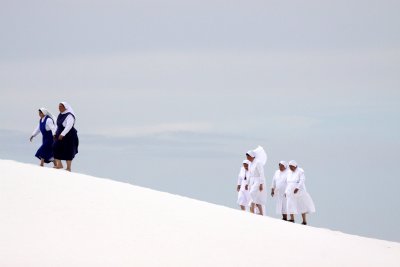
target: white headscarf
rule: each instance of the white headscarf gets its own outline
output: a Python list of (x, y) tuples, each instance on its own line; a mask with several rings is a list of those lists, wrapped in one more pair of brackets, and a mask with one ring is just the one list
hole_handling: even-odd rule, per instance
[(266, 153), (264, 149), (262, 148), (264, 147), (258, 146), (257, 148), (253, 150), (253, 152), (258, 162), (262, 164), (264, 167), (265, 163), (266, 165), (267, 159), (268, 158)]
[(256, 158), (257, 162), (261, 163), (264, 166), (266, 164), (267, 160), (267, 155), (264, 149), (260, 146), (257, 147), (257, 148), (253, 150), (249, 150), (246, 154), (253, 158)]
[(53, 123), (56, 123), (55, 117), (45, 108), (43, 107), (38, 109), (46, 116), (50, 117), (53, 121)]
[(250, 165), (252, 163), (248, 160), (245, 160), (241, 163), (244, 164)]
[(72, 108), (67, 102), (60, 102), (65, 108), (66, 109), (65, 113), (69, 113), (68, 112), (75, 116), (74, 110)]
[(291, 160), (289, 163), (289, 166), (297, 167), (298, 165), (296, 161), (295, 160)]
[(288, 163), (285, 161), (280, 161), (279, 164), (283, 165), (287, 170), (288, 167)]

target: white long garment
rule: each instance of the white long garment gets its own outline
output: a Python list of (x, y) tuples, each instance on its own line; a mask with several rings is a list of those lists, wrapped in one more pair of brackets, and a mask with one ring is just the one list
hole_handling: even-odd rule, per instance
[(276, 171), (272, 180), (272, 184), (271, 186), (274, 190), (274, 197), (276, 200), (276, 213), (279, 214), (287, 214), (287, 207), (285, 193), (287, 185), (287, 179), (288, 171), (287, 169), (283, 172), (279, 170)]
[[(255, 161), (249, 166), (250, 174), (250, 202), (253, 203), (258, 204), (265, 205), (267, 197), (265, 183), (264, 168), (261, 162)], [(263, 186), (263, 191), (260, 191), (260, 187), (261, 183)]]
[[(304, 170), (298, 167), (295, 172), (288, 170), (287, 181), (286, 193), (287, 201), (287, 214), (296, 214), (311, 213), (315, 212), (315, 207), (313, 201), (311, 197), (306, 190)], [(294, 192), (296, 188), (300, 190), (295, 194)]]
[[(50, 118), (48, 118), (46, 122), (46, 126), (45, 127), (46, 131), (50, 131), (51, 130), (53, 135), (55, 135), (56, 131), (56, 127), (52, 119)], [(33, 137), (37, 136), (40, 132), (40, 122), (35, 129), (32, 134)], [(46, 117), (45, 117), (40, 120), (42, 123)]]
[[(63, 122), (62, 125), (65, 127), (62, 133), (60, 134), (64, 136), (72, 129), (73, 125), (74, 127), (75, 120), (74, 118), (70, 113)], [(63, 114), (68, 113), (68, 111), (64, 111), (66, 112), (60, 113)]]
[(237, 185), (240, 185), (240, 189), (238, 193), (238, 195), (237, 204), (243, 206), (248, 206), (250, 201), (250, 194), (248, 188), (246, 191), (246, 187), (249, 183), (249, 172), (243, 167), (241, 167), (238, 177)]

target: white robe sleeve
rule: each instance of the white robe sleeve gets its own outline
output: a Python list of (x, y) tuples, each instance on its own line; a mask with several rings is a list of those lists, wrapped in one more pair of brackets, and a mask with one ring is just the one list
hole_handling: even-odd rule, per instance
[(52, 135), (55, 135), (56, 131), (56, 127), (52, 119), (48, 118), (46, 122), (46, 129), (47, 131), (51, 130), (52, 131)]
[(260, 163), (258, 163), (256, 167), (258, 170), (260, 177), (260, 184), (264, 184), (266, 183), (264, 173), (264, 169), (262, 164)]
[[(68, 115), (64, 122), (63, 123), (63, 124), (65, 128), (61, 134), (63, 136), (65, 136), (72, 128), (74, 124), (75, 120), (73, 116), (72, 115)], [(64, 124), (65, 122), (65, 126)]]
[(271, 187), (272, 188), (274, 188), (275, 190), (276, 186), (277, 173), (276, 171), (272, 180)]
[(297, 189), (304, 188), (305, 178), (304, 171), (300, 171), (299, 177), (299, 181), (296, 187)]
[(40, 131), (39, 125), (37, 125), (37, 126), (33, 132), (32, 135), (32, 137), (34, 137), (38, 135)]
[(237, 185), (241, 185), (242, 183), (243, 178), (244, 180), (245, 175), (245, 171), (243, 167), (242, 167), (238, 176), (238, 178)]

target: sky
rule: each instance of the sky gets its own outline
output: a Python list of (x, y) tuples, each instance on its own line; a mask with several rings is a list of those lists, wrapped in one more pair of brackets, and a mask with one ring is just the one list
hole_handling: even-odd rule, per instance
[[(400, 32), (399, 3), (395, 1), (170, 1), (8, 1), (1, 0), (0, 17), (0, 131), (1, 157), (37, 163), (33, 156), (40, 143), (39, 136), (32, 145), (27, 141), (38, 121), (37, 108), (44, 106), (57, 115), (58, 102), (69, 101), (77, 115), (76, 127), (81, 140), (80, 151), (74, 163), (76, 171), (124, 181), (236, 208), (235, 180), (246, 151), (261, 144), (270, 156), (266, 166), (267, 184), (280, 161), (294, 159), (305, 169), (307, 187), (316, 204), (317, 213), (309, 217), (314, 225), (377, 238), (400, 241), (398, 207), (400, 200), (397, 190), (400, 186), (397, 168), (400, 145), (400, 75)], [(269, 198), (269, 208), (272, 214), (273, 202)]]

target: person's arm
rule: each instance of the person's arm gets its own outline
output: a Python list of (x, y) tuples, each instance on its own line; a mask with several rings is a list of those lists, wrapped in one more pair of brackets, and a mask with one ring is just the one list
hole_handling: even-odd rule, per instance
[(304, 171), (300, 171), (299, 176), (299, 181), (296, 186), (296, 188), (294, 192), (295, 193), (297, 193), (299, 189), (304, 187), (305, 179)]
[(64, 137), (72, 128), (74, 124), (75, 120), (73, 116), (69, 114), (66, 119), (65, 118), (66, 123), (65, 127), (63, 131), (60, 135)]
[(46, 128), (47, 132), (49, 130), (51, 130), (53, 137), (56, 133), (56, 127), (52, 119), (48, 118), (46, 122)]
[(276, 179), (277, 173), (275, 173), (272, 180), (271, 184), (271, 188), (276, 188)]
[(260, 163), (258, 163), (257, 166), (260, 177), (260, 183), (259, 190), (262, 191), (264, 190), (264, 186), (266, 182), (265, 180), (264, 171), (263, 165)]
[(238, 176), (237, 187), (237, 191), (239, 191), (242, 183), (242, 179), (244, 179), (245, 175), (245, 171), (243, 167), (242, 167)]
[(273, 197), (275, 193), (276, 183), (276, 172), (272, 180), (271, 187), (271, 196)]
[(33, 132), (30, 138), (31, 143), (32, 141), (32, 139), (39, 134), (40, 130), (39, 125), (37, 125), (37, 126)]
[(247, 171), (245, 171), (245, 179), (246, 177), (245, 184), (245, 190), (249, 190), (250, 178), (250, 173)]
[(305, 182), (305, 176), (303, 171), (300, 172), (299, 182), (296, 187), (297, 188), (299, 189), (303, 187)]
[(267, 182), (265, 181), (264, 168), (263, 166), (260, 162), (257, 166), (258, 168), (261, 180), (261, 184), (265, 184)]

